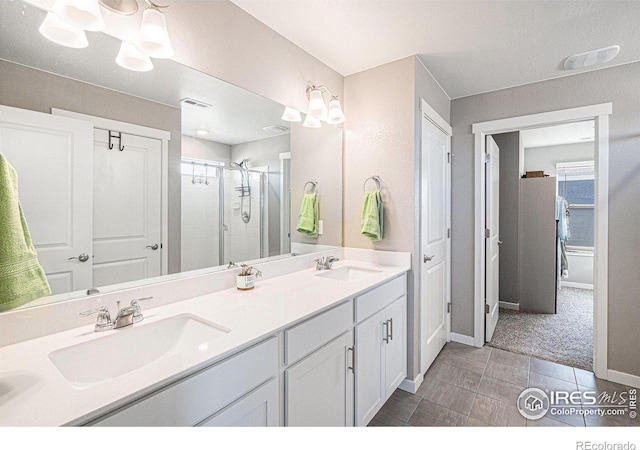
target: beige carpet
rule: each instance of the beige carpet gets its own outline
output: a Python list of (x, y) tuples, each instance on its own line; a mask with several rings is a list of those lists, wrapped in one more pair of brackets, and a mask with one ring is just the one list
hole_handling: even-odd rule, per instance
[(504, 309), (500, 309), (500, 315), (492, 341), (488, 345), (494, 347), (591, 371), (593, 363), (593, 291), (588, 290), (564, 287), (558, 293), (557, 308), (558, 314), (543, 314), (523, 313), (516, 311)]

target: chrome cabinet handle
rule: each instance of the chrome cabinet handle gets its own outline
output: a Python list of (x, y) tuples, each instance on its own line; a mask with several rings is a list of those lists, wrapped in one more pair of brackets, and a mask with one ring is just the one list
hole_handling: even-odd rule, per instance
[(157, 243), (152, 244), (154, 245), (150, 245), (146, 246), (146, 248), (150, 248), (155, 251), (156, 250), (160, 247), (159, 246)]
[(389, 326), (388, 319), (386, 322), (385, 320), (382, 324), (384, 328), (384, 336), (382, 340), (386, 343), (389, 343)]
[(435, 256), (436, 255), (432, 255), (430, 256), (424, 255), (423, 258), (423, 262), (425, 263), (432, 260)]
[(347, 348), (347, 351), (351, 351), (352, 356), (351, 361), (351, 366), (348, 366), (347, 369), (352, 371), (353, 374), (355, 374), (355, 346)]
[(85, 262), (89, 260), (89, 255), (85, 253), (82, 253), (76, 257), (72, 257), (68, 258), (68, 260), (72, 260), (76, 259), (80, 261), (81, 262)]
[(393, 319), (391, 318), (388, 320), (389, 324), (390, 335), (389, 339), (392, 340), (393, 340)]

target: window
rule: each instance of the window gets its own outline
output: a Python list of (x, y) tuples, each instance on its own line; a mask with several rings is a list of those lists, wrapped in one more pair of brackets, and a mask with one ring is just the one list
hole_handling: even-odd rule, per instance
[(582, 249), (593, 249), (594, 243), (594, 200), (595, 196), (594, 185), (594, 161), (584, 161), (583, 162), (563, 163), (557, 163), (557, 191), (559, 195), (565, 198), (569, 205), (569, 221), (570, 237), (567, 243), (568, 247)]

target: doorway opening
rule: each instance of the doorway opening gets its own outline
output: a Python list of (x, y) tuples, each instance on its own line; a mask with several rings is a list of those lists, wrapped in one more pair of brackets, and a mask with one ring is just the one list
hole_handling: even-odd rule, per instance
[[(593, 120), (491, 135), (499, 150), (499, 161), (492, 160), (487, 166), (487, 173), (491, 173), (490, 164), (499, 165), (499, 224), (491, 234), (499, 234), (498, 246), (487, 238), (486, 245), (487, 255), (499, 252), (498, 286), (499, 314), (494, 330), (486, 330), (485, 339), (490, 346), (589, 371), (593, 371), (593, 316), (594, 208), (595, 180), (594, 153), (595, 125)], [(490, 196), (492, 190), (488, 182), (486, 195)], [(492, 325), (493, 321), (487, 320), (485, 327)], [(486, 290), (494, 283), (486, 282)], [(487, 200), (487, 212), (492, 203)]]
[(474, 345), (481, 348), (485, 343), (485, 322), (492, 319), (486, 312), (485, 300), (487, 268), (486, 263), (486, 231), (485, 227), (487, 214), (485, 161), (487, 152), (485, 139), (490, 135), (519, 131), (577, 122), (594, 121), (594, 186), (593, 207), (594, 213), (593, 224), (594, 232), (593, 255), (593, 370), (598, 378), (607, 379), (607, 308), (608, 238), (608, 165), (609, 143), (608, 130), (609, 116), (612, 112), (612, 103), (602, 104), (517, 117), (474, 124), (472, 129), (475, 139), (475, 221), (474, 253), (475, 257), (474, 282)]

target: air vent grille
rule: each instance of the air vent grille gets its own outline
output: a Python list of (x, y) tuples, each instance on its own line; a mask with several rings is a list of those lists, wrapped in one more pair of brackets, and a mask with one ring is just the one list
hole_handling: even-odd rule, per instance
[(271, 125), (273, 126), (268, 126), (263, 128), (263, 130), (274, 133), (280, 133), (289, 131), (289, 128), (281, 125)]
[(197, 107), (205, 109), (211, 107), (212, 105), (203, 102), (190, 98), (183, 98), (180, 102), (188, 105)]

